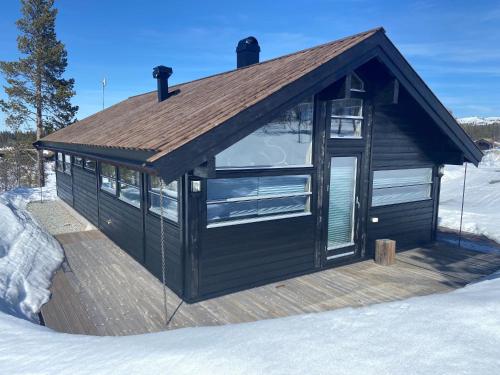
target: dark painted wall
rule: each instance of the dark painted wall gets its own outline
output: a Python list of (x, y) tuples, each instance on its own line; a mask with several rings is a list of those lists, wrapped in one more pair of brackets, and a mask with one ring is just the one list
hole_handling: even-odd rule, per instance
[(98, 214), (97, 191), (97, 181), (96, 172), (83, 169), (82, 167), (73, 166), (73, 207), (88, 220), (94, 225), (98, 227)]
[(141, 209), (124, 202), (113, 196), (102, 191), (99, 192), (99, 228), (111, 239), (119, 246), (137, 260), (143, 262), (144, 258), (142, 213)]
[(396, 240), (398, 249), (406, 249), (430, 242), (433, 236), (434, 224), (434, 208), (439, 180), (436, 176), (438, 165), (441, 161), (444, 153), (456, 151), (444, 139), (442, 134), (438, 129), (413, 101), (406, 92), (401, 91), (398, 105), (375, 105), (374, 119), (372, 136), (371, 163), (371, 177), (374, 171), (386, 169), (400, 169), (426, 167), (434, 167), (434, 182), (432, 192), (432, 199), (415, 202), (374, 207), (369, 203), (368, 217), (378, 217), (379, 223), (373, 223), (369, 219), (367, 225), (367, 256), (373, 256), (375, 239), (388, 238)]
[[(170, 222), (165, 219), (164, 226), (166, 245), (166, 277), (168, 286), (178, 294), (182, 294), (183, 284), (183, 265), (182, 256), (183, 258), (181, 231), (179, 225)], [(145, 218), (145, 267), (160, 280), (162, 280), (162, 270), (160, 236), (160, 221), (159, 216), (148, 212)]]
[[(162, 281), (162, 268), (160, 244), (160, 221), (158, 216), (124, 202), (112, 195), (99, 190), (97, 183), (98, 178), (96, 173), (74, 166), (72, 176), (56, 171), (57, 193), (60, 198), (72, 206), (78, 212), (97, 227), (122, 249), (142, 264), (155, 276)], [(181, 227), (177, 224), (165, 220), (166, 274), (166, 282), (169, 288), (182, 297), (183, 291), (183, 269), (183, 244)], [(143, 206), (147, 204), (143, 193)]]
[(56, 179), (57, 193), (60, 198), (69, 205), (73, 206), (73, 202), (72, 181), (72, 176), (62, 172), (56, 170)]
[(312, 215), (308, 216), (212, 228), (203, 229), (199, 262), (199, 294), (205, 296), (248, 287), (314, 269), (314, 246), (315, 220)]

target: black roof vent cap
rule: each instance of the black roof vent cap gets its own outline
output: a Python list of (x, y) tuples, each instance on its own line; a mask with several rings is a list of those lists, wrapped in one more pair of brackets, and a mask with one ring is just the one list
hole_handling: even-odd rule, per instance
[(237, 68), (239, 68), (254, 64), (259, 63), (259, 55), (261, 50), (258, 42), (256, 38), (252, 36), (243, 39), (239, 41), (236, 49), (237, 57)]
[(157, 85), (158, 101), (161, 102), (169, 97), (168, 84), (168, 78), (172, 75), (173, 71), (172, 67), (168, 67), (160, 65), (153, 68), (153, 78), (157, 79)]

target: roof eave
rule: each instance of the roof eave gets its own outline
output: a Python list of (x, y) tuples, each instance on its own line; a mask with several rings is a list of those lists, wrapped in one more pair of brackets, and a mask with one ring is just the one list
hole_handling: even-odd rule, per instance
[(92, 145), (74, 144), (42, 140), (32, 143), (36, 149), (45, 149), (57, 152), (67, 153), (89, 158), (104, 162), (110, 162), (121, 166), (135, 169), (152, 174), (157, 174), (157, 171), (147, 162), (150, 157), (155, 154), (155, 151), (149, 150), (137, 150), (96, 146)]
[(465, 159), (477, 166), (483, 157), (483, 153), (474, 142), (467, 134), (437, 97), (416, 72), (404, 57), (385, 34), (383, 34), (380, 45), (380, 53), (379, 57), (384, 64), (388, 67), (422, 108), (426, 111), (435, 122), (452, 141), (463, 154)]

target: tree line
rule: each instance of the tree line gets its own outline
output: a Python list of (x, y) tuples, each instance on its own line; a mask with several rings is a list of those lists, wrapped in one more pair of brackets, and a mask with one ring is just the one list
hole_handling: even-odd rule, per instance
[(473, 140), (484, 139), (489, 139), (495, 141), (500, 142), (500, 122), (495, 123), (484, 125), (462, 124), (462, 127), (466, 132)]
[[(2, 152), (0, 171), (3, 189), (10, 188), (12, 183), (22, 186), (45, 185), (44, 159), (42, 150), (33, 152), (31, 144), (49, 133), (64, 127), (74, 122), (78, 106), (74, 106), (70, 101), (74, 95), (74, 79), (63, 77), (68, 63), (65, 45), (57, 38), (55, 28), (57, 10), (54, 6), (54, 0), (21, 0), (21, 18), (15, 23), (20, 33), (17, 37), (17, 46), (20, 57), (13, 61), (0, 61), (0, 71), (6, 82), (4, 89), (7, 98), (0, 100), (0, 109), (6, 114), (5, 125), (9, 131), (1, 134), (0, 145), (11, 148)], [(33, 159), (37, 168), (33, 168)]]

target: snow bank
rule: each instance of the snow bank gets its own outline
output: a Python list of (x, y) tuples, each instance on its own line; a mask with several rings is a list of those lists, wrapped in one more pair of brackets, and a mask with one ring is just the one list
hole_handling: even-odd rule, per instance
[[(463, 222), (462, 227), (463, 231), (485, 236), (500, 243), (500, 150), (492, 150), (485, 155), (478, 168), (468, 164), (467, 174)], [(464, 171), (464, 166), (447, 165), (442, 180), (439, 213), (439, 225), (456, 230), (460, 228), (460, 217)]]
[(65, 374), (203, 374), (231, 375), (272, 374), (364, 374), (497, 374), (500, 366), (500, 274), (489, 279), (446, 294), (440, 294), (354, 309), (347, 309), (244, 324), (219, 327), (193, 328), (153, 334), (122, 337), (96, 337), (62, 334), (0, 313), (0, 372), (11, 375), (24, 373)]
[[(42, 305), (48, 301), (50, 294), (48, 289), (52, 275), (62, 262), (63, 258), (63, 252), (58, 242), (38, 225), (25, 209), (28, 202), (40, 199), (41, 193), (39, 188), (19, 188), (0, 194), (0, 311), (35, 321), (37, 320), (37, 313)], [(44, 200), (55, 199), (55, 176), (53, 170), (53, 165), (49, 165), (49, 172), (47, 182), (47, 187), (42, 190)]]

